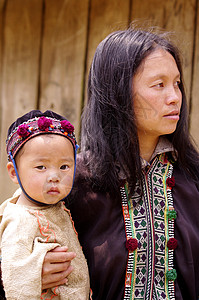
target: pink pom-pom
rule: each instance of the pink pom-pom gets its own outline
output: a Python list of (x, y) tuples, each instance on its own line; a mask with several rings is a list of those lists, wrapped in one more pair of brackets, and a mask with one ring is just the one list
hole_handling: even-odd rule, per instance
[(30, 133), (28, 129), (29, 129), (29, 126), (27, 124), (23, 124), (19, 126), (17, 130), (17, 134), (21, 137), (24, 138), (30, 135)]
[(70, 122), (66, 120), (62, 120), (61, 123), (61, 125), (62, 129), (70, 134), (71, 133), (74, 131), (74, 127)]
[(39, 129), (44, 131), (48, 131), (48, 130), (50, 126), (51, 124), (52, 126), (52, 120), (49, 119), (43, 116), (39, 118), (38, 121), (38, 125)]

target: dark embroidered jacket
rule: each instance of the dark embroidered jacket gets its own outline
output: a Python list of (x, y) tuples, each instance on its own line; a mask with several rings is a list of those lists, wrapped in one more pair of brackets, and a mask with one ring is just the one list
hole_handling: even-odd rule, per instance
[[(124, 220), (122, 210), (121, 199), (112, 199), (108, 193), (97, 191), (93, 191), (86, 168), (83, 165), (80, 159), (78, 159), (77, 167), (77, 171), (73, 193), (72, 203), (68, 207), (71, 211), (83, 250), (88, 262), (90, 274), (91, 286), (94, 300), (122, 300), (124, 296), (125, 279), (128, 255), (128, 251), (126, 247), (126, 240)], [(177, 213), (177, 217), (175, 221), (175, 238), (178, 242), (178, 245), (174, 252), (174, 267), (177, 272), (177, 278), (175, 281), (175, 300), (197, 300), (199, 295), (199, 191), (195, 183), (183, 173), (175, 162), (173, 172), (173, 176), (175, 179), (175, 185), (172, 189), (174, 203), (174, 207)], [(158, 299), (166, 299), (164, 295)]]

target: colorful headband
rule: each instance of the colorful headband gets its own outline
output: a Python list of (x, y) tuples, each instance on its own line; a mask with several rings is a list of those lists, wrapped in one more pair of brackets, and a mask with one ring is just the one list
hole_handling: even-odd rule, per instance
[(42, 116), (40, 117), (36, 117), (25, 122), (21, 124), (12, 131), (8, 138), (6, 142), (7, 147), (8, 159), (10, 162), (10, 153), (14, 157), (21, 147), (30, 139), (37, 135), (44, 134), (58, 134), (63, 136), (70, 140), (75, 150), (77, 150), (78, 146), (76, 140), (74, 132), (74, 127), (69, 121), (65, 120), (56, 120), (58, 119)]

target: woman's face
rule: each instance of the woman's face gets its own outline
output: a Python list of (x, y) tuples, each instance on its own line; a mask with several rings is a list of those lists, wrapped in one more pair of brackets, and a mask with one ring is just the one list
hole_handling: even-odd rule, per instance
[(133, 102), (137, 125), (139, 139), (144, 139), (148, 136), (157, 140), (159, 136), (173, 133), (176, 129), (177, 123), (180, 117), (180, 112), (182, 101), (182, 95), (179, 88), (180, 78), (180, 74), (174, 58), (169, 52), (159, 48), (147, 56), (138, 69), (137, 73), (133, 76)]

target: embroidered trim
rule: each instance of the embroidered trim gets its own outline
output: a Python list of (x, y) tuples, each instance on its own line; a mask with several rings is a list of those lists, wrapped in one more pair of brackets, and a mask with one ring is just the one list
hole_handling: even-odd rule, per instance
[[(127, 245), (131, 244), (128, 249), (129, 250), (126, 273), (124, 299), (133, 300), (141, 299), (148, 300), (160, 300), (164, 299), (173, 300), (175, 299), (174, 281), (177, 275), (175, 269), (173, 269), (173, 252), (177, 245), (177, 241), (174, 237), (174, 221), (176, 217), (176, 212), (173, 206), (173, 199), (171, 189), (175, 185), (175, 181), (172, 176), (173, 170), (173, 166), (167, 159), (166, 155), (162, 154), (155, 158), (146, 174), (143, 174), (142, 185), (142, 190), (137, 183), (132, 199), (128, 200), (128, 192), (127, 185), (120, 188), (127, 241)], [(133, 251), (129, 251), (134, 249), (135, 240), (137, 240), (137, 249)]]
[(74, 222), (71, 215), (70, 210), (66, 208), (63, 202), (62, 203), (62, 207), (64, 211), (68, 214), (73, 227), (73, 229), (77, 237), (78, 240), (78, 234), (75, 228)]
[(26, 142), (31, 138), (37, 135), (46, 133), (63, 135), (65, 137), (70, 140), (75, 150), (77, 150), (79, 146), (77, 144), (76, 140), (73, 125), (69, 121), (65, 120), (59, 120), (54, 118), (41, 116), (42, 117), (36, 117), (25, 122), (21, 124), (13, 130), (6, 141), (7, 147), (8, 160), (11, 160), (11, 155), (14, 157), (19, 150), (24, 144)]
[[(137, 253), (136, 249), (133, 251), (129, 251), (128, 254), (128, 259), (126, 273), (125, 283), (125, 287), (124, 300), (131, 299), (132, 299), (132, 294), (133, 288), (135, 285), (135, 273), (136, 267)], [(125, 187), (121, 187), (120, 190), (122, 198), (122, 203), (123, 215), (125, 223), (125, 225), (126, 237), (127, 241), (135, 237), (135, 230), (134, 230), (132, 221), (129, 213), (128, 202), (128, 198), (125, 193), (128, 193), (127, 189), (127, 185), (125, 189)]]
[[(33, 214), (36, 217), (39, 229), (41, 234), (45, 239), (45, 241), (43, 242), (48, 243), (50, 238), (51, 239), (53, 239), (49, 242), (56, 242), (56, 235), (54, 231), (55, 230), (50, 229), (49, 222), (45, 216), (44, 214), (43, 214), (38, 210), (34, 212), (33, 212), (29, 210), (29, 213)], [(53, 299), (56, 296), (58, 296), (56, 292), (56, 291), (58, 287), (56, 286), (55, 288), (51, 289), (47, 289), (43, 292), (41, 294), (40, 299), (44, 299), (49, 300)], [(50, 290), (50, 293), (54, 293), (49, 297), (51, 298), (44, 298), (48, 293)]]
[[(55, 232), (51, 229), (49, 227), (49, 222), (46, 218), (41, 212), (37, 211), (33, 212), (35, 213), (32, 213), (37, 219), (38, 224), (41, 235), (46, 238), (46, 241), (44, 242), (48, 243), (49, 239), (52, 238), (54, 239), (53, 242), (56, 242), (56, 236)], [(42, 225), (41, 221), (44, 222)], [(47, 224), (44, 224), (45, 223)]]
[[(168, 167), (168, 176), (166, 180), (166, 176), (164, 177), (165, 189), (165, 197), (166, 201), (165, 214), (165, 224), (168, 224), (168, 232), (166, 238), (166, 243), (167, 247), (165, 247), (166, 254), (165, 261), (167, 262), (166, 258), (168, 255), (168, 263), (166, 266), (165, 286), (167, 287), (166, 292), (168, 299), (173, 300), (175, 300), (175, 290), (174, 281), (177, 277), (177, 273), (175, 269), (173, 269), (174, 250), (176, 247), (173, 249), (169, 249), (168, 244), (169, 240), (174, 239), (174, 221), (176, 217), (176, 211), (174, 210), (173, 203), (173, 198), (172, 193), (171, 191), (175, 184), (175, 180), (172, 176), (173, 170), (173, 166), (170, 164)], [(166, 227), (165, 230), (166, 232)]]
[(48, 289), (44, 292), (42, 293), (40, 299), (51, 300), (56, 296), (58, 296), (57, 292), (56, 294), (56, 289), (59, 287), (56, 287), (53, 289), (50, 290), (53, 292), (53, 296), (52, 294), (50, 298), (44, 298), (45, 295), (47, 295), (49, 289)]

